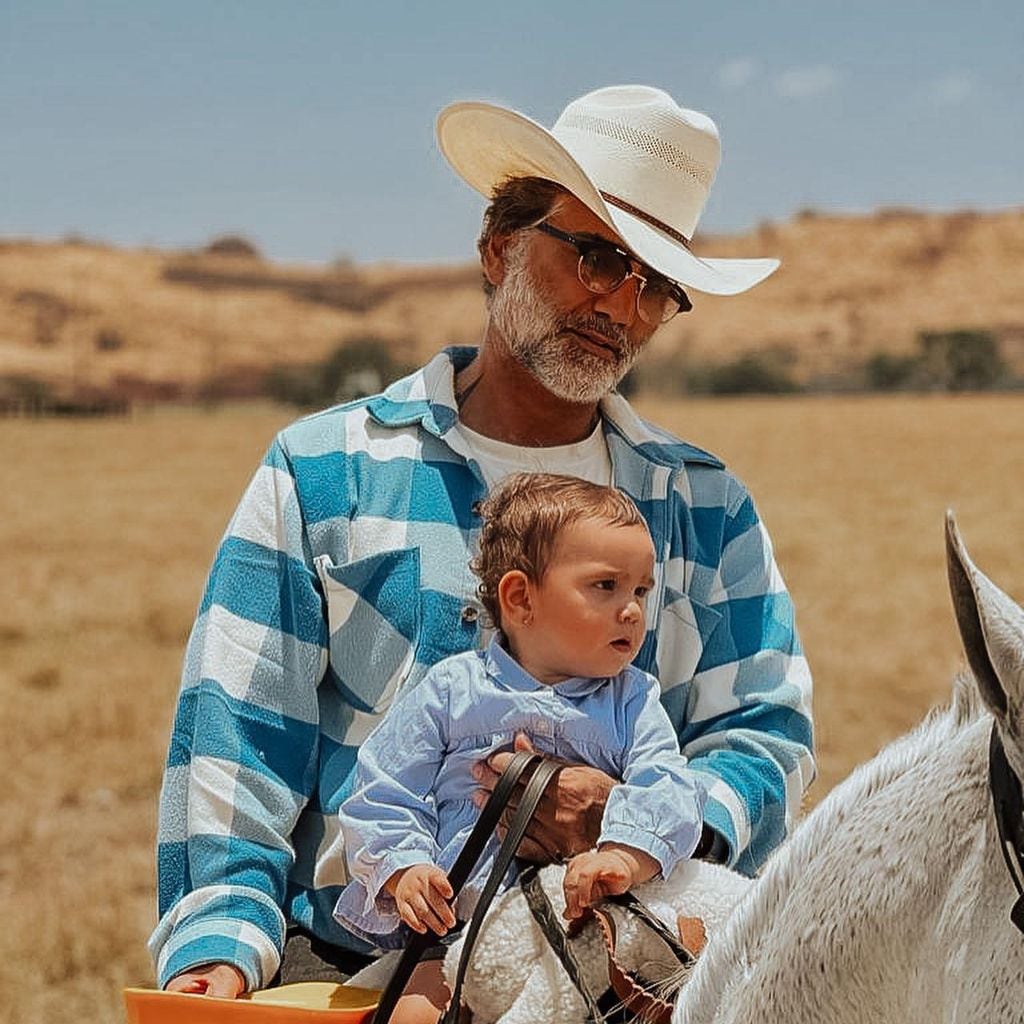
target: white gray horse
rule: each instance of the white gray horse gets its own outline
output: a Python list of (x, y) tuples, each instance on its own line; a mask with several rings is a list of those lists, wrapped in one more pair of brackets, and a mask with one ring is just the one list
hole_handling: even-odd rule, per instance
[[(809, 816), (776, 855), (718, 935), (714, 936), (676, 1003), (672, 1024), (848, 1024), (1019, 1023), (1024, 1020), (1024, 934), (1009, 920), (1021, 884), (1019, 860), (1003, 850), (989, 785), (990, 735), (994, 725), (1013, 781), (1024, 777), (1024, 612), (974, 567), (950, 518), (947, 524), (947, 555), (953, 602), (972, 675), (957, 681), (953, 703), (858, 769)], [(1018, 845), (1024, 836), (1019, 804), (1015, 810)], [(1016, 909), (1024, 927), (1024, 902)]]

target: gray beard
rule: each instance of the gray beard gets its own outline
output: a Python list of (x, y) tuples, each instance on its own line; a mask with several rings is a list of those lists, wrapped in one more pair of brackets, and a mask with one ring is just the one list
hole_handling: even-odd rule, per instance
[[(504, 278), (493, 294), (490, 311), (491, 321), (503, 338), (510, 354), (551, 393), (569, 402), (580, 404), (596, 402), (614, 389), (636, 361), (641, 346), (629, 342), (625, 329), (598, 315), (582, 316), (560, 314), (544, 284), (534, 279), (528, 266), (524, 239), (506, 248), (506, 270)], [(569, 334), (570, 330), (591, 331), (607, 338), (619, 348), (617, 357), (613, 362), (586, 350)]]

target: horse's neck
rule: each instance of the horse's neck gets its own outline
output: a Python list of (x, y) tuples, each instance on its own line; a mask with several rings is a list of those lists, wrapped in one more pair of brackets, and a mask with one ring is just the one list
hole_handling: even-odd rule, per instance
[(990, 718), (978, 718), (965, 727), (950, 722), (946, 716), (936, 715), (907, 736), (894, 742), (843, 782), (802, 822), (791, 839), (779, 849), (741, 907), (756, 920), (765, 913), (762, 926), (776, 919), (774, 911), (793, 891), (802, 889), (811, 863), (827, 853), (841, 861), (877, 857), (889, 873), (901, 870), (920, 878), (922, 873), (949, 873), (952, 843), (964, 843), (977, 834), (975, 827), (987, 813), (987, 800), (978, 798), (978, 788), (986, 786), (985, 755)]
[[(915, 972), (910, 962), (925, 956), (935, 935), (953, 930), (957, 924), (944, 906), (952, 888), (961, 900), (981, 898), (969, 888), (990, 885), (991, 875), (978, 862), (999, 856), (987, 820), (985, 757), (989, 718), (972, 718), (966, 722), (953, 709), (928, 719), (919, 729), (893, 744), (844, 782), (800, 825), (792, 839), (778, 851), (719, 937), (713, 939), (684, 993), (681, 1021), (731, 1021), (729, 1003), (766, 1013), (773, 998), (769, 990), (759, 997), (752, 979), (772, 976), (774, 989), (793, 993), (793, 1006), (824, 1007), (825, 991), (850, 986), (850, 1003), (872, 1000), (881, 1007), (890, 999), (907, 1001)], [(885, 993), (878, 984), (859, 990), (867, 976), (897, 987)], [(791, 1020), (814, 1019), (793, 1012)]]

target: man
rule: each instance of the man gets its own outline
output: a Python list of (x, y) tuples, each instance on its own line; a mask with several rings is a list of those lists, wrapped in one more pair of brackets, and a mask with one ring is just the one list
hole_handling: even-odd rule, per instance
[[(302, 419), (278, 436), (244, 497), (218, 552), (190, 641), (162, 797), (159, 859), (161, 920), (151, 940), (161, 986), (230, 997), (319, 967), (345, 974), (368, 949), (335, 922), (330, 913), (347, 876), (336, 810), (347, 794), (357, 747), (403, 685), (414, 685), (434, 662), (487, 640), (470, 562), (479, 525), (478, 504), (495, 481), (518, 469), (566, 472), (623, 488), (643, 510), (657, 550), (656, 584), (647, 599), (648, 634), (635, 663), (661, 679), (664, 701), (692, 770), (707, 789), (704, 835), (695, 855), (716, 857), (752, 874), (787, 833), (812, 774), (809, 677), (796, 635), (792, 607), (750, 497), (718, 459), (641, 421), (614, 389), (661, 322), (691, 308), (686, 288), (720, 294), (742, 292), (774, 271), (777, 261), (699, 259), (689, 245), (719, 161), (718, 132), (707, 116), (679, 108), (665, 92), (636, 86), (601, 89), (570, 103), (551, 132), (517, 113), (486, 104), (458, 102), (441, 113), (438, 144), (457, 172), (490, 199), (479, 246), (490, 313), (481, 349), (450, 349), (380, 396)], [(582, 765), (564, 769), (523, 850), (536, 859), (570, 855), (592, 845), (612, 779)], [(510, 755), (500, 753), (478, 767), (482, 789), (490, 787)]]

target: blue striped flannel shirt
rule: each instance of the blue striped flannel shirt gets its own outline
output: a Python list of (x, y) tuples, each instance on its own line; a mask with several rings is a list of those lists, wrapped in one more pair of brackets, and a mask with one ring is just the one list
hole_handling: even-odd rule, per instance
[[(187, 968), (221, 960), (238, 966), (251, 989), (267, 984), (277, 970), (287, 922), (301, 925), (329, 942), (358, 951), (370, 948), (335, 922), (331, 910), (348, 880), (337, 807), (351, 792), (357, 748), (403, 686), (414, 685), (432, 665), (451, 654), (485, 646), (488, 637), (469, 564), (479, 527), (478, 503), (486, 494), (483, 479), (456, 426), (453, 374), (473, 357), (474, 349), (448, 349), (383, 394), (306, 417), (280, 432), (258, 469), (219, 545), (188, 645), (161, 798), (158, 844), (159, 922), (150, 940), (160, 985)], [(656, 551), (655, 584), (647, 600), (648, 632), (635, 665), (660, 679), (664, 704), (690, 765), (706, 789), (705, 821), (728, 841), (730, 865), (753, 874), (788, 833), (813, 772), (809, 674), (795, 628), (792, 602), (774, 562), (771, 544), (747, 491), (718, 459), (641, 420), (621, 396), (612, 393), (600, 405), (615, 483), (636, 501), (650, 528)]]

